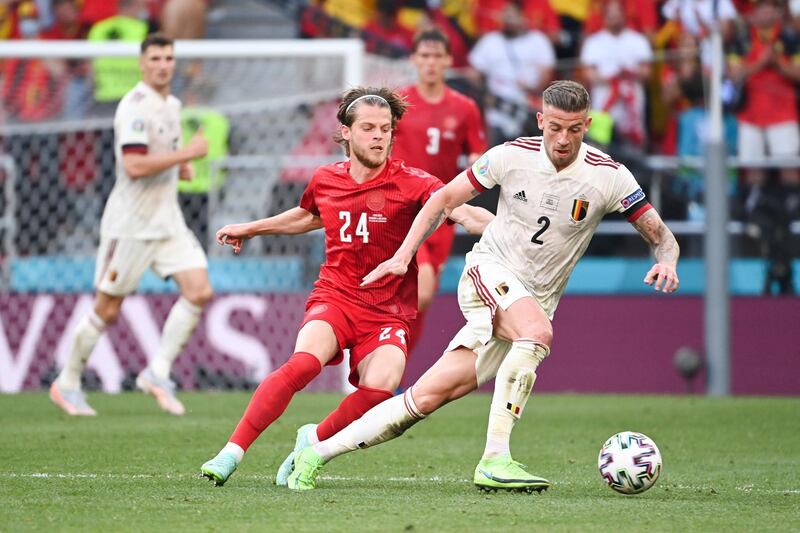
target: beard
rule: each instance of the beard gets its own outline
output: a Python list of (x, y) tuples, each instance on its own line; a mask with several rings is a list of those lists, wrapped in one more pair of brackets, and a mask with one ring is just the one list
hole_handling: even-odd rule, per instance
[(354, 157), (364, 166), (371, 169), (374, 169), (379, 167), (386, 162), (391, 149), (391, 145), (379, 154), (373, 153), (369, 148), (365, 149), (361, 149), (355, 146), (351, 146), (351, 151)]
[(548, 155), (551, 161), (554, 165), (558, 167), (565, 168), (573, 163), (577, 159), (578, 151), (571, 146), (565, 147), (570, 151), (569, 155), (563, 155), (559, 154), (555, 151), (555, 147), (550, 147), (548, 150)]

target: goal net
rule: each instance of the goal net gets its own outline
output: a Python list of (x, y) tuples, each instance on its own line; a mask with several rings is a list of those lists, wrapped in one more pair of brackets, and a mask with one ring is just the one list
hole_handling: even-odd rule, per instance
[[(210, 276), (216, 295), (173, 371), (180, 387), (245, 387), (259, 380), (291, 354), (304, 303), (325, 253), (321, 231), (300, 236), (257, 239), (247, 243), (240, 258), (213, 243), (214, 231), (224, 224), (271, 216), (296, 205), (314, 168), (344, 157), (331, 137), (337, 125), (335, 113), (341, 91), (356, 84), (399, 86), (413, 79), (407, 63), (365, 55), (360, 40), (178, 41), (175, 47), (177, 65), (172, 92), (183, 101), (182, 127), (185, 139), (200, 127), (210, 142), (209, 156), (194, 164), (198, 180), (179, 189), (185, 220), (208, 250)], [(114, 183), (113, 114), (119, 98), (138, 80), (138, 43), (111, 43), (22, 41), (5, 43), (0, 50), (2, 101), (0, 114), (0, 393), (39, 388), (51, 381), (65, 359), (75, 324), (92, 307), (94, 262), (102, 209)], [(89, 363), (85, 386), (114, 392), (131, 387), (133, 377), (157, 351), (160, 328), (175, 298), (175, 284), (147, 273), (138, 292), (125, 300), (120, 321), (100, 341)], [(317, 388), (339, 389), (343, 372), (324, 373), (315, 383)]]

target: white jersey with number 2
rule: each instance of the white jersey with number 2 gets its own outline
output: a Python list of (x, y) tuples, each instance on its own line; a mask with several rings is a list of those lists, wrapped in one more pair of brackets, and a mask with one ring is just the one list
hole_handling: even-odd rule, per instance
[(639, 185), (629, 170), (595, 148), (582, 143), (577, 159), (569, 166), (558, 173), (544, 150), (542, 137), (524, 137), (491, 148), (467, 170), (468, 177), (477, 190), (484, 191), (497, 185), (501, 187), (496, 218), (488, 225), (481, 238), (467, 257), (467, 264), (494, 262), (504, 265), (523, 282), (551, 320), (574, 266), (585, 251), (597, 227), (604, 215), (615, 211), (623, 213), (632, 221), (650, 208)]

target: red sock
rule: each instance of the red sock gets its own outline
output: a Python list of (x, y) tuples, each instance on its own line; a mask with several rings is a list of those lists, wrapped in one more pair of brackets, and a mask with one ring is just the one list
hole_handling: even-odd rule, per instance
[(308, 352), (296, 352), (280, 368), (273, 372), (264, 379), (255, 391), (245, 412), (229, 440), (246, 450), (267, 427), (283, 413), (295, 393), (302, 389), (315, 377), (321, 372), (322, 367), (318, 359)]
[(334, 435), (354, 421), (358, 419), (371, 408), (385, 400), (390, 398), (394, 395), (388, 391), (359, 386), (357, 390), (345, 397), (336, 410), (331, 413), (317, 426), (316, 430), (317, 436), (320, 441), (325, 440)]
[(418, 311), (416, 319), (412, 322), (410, 332), (409, 331), (410, 336), (408, 350), (408, 355), (411, 356), (414, 348), (420, 340), (424, 326), (427, 310)]

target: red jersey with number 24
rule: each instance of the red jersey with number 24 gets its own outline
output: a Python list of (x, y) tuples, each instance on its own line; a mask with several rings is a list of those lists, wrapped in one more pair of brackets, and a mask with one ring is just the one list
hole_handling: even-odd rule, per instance
[(326, 256), (314, 289), (337, 293), (348, 301), (409, 320), (413, 319), (417, 312), (417, 259), (412, 260), (405, 276), (388, 276), (368, 286), (360, 287), (362, 278), (379, 264), (393, 256), (406, 236), (416, 215), (432, 193), (444, 186), (437, 178), (419, 169), (406, 166), (402, 161), (389, 159), (384, 169), (377, 177), (359, 185), (349, 174), (350, 162), (346, 161), (324, 166), (317, 169), (300, 200), (300, 207), (321, 218), (325, 229)]

